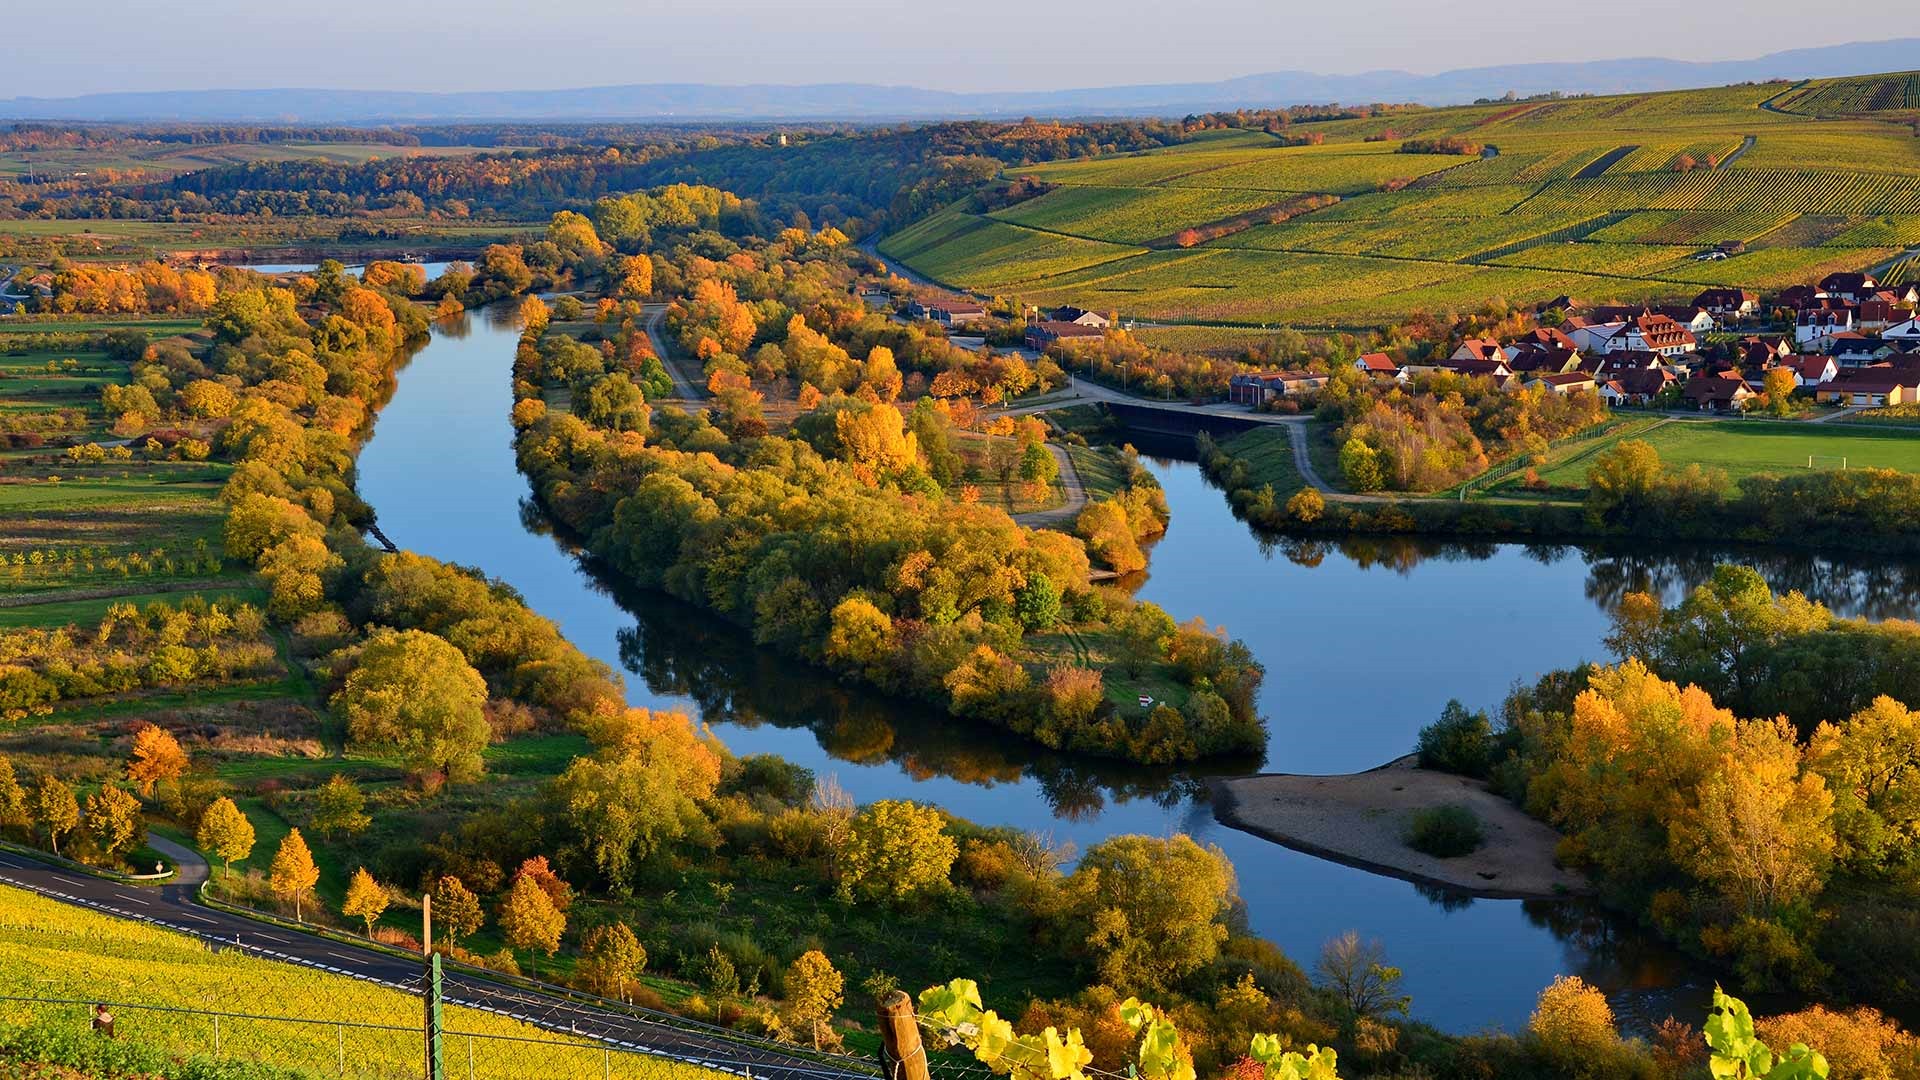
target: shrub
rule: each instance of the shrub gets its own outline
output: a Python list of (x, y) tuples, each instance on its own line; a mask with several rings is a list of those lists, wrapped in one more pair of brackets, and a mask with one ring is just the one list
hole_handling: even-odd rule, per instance
[(1484, 832), (1480, 820), (1469, 807), (1458, 803), (1427, 808), (1414, 812), (1405, 836), (1408, 845), (1418, 851), (1439, 858), (1452, 858), (1469, 854), (1484, 844)]

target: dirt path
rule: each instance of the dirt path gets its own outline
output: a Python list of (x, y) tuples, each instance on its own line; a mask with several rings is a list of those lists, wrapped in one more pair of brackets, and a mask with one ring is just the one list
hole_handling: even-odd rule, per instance
[(666, 305), (648, 305), (645, 329), (657, 355), (671, 380), (676, 398), (688, 401), (698, 400), (706, 396), (704, 391), (685, 378), (675, 360), (662, 331), (661, 327), (666, 309)]
[(1070, 523), (1076, 518), (1088, 501), (1084, 485), (1070, 454), (1064, 447), (1049, 443), (1045, 445), (1059, 466), (1059, 479), (1067, 500), (1059, 507), (1013, 515), (1013, 520), (1024, 526), (1037, 528)]

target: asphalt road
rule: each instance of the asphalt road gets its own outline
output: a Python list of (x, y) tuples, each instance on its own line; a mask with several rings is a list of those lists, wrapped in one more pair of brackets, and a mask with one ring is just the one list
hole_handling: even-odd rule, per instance
[[(424, 964), (388, 952), (300, 933), (195, 903), (196, 886), (206, 875), (205, 863), (191, 853), (157, 839), (154, 846), (175, 857), (186, 854), (178, 882), (155, 887), (127, 884), (42, 862), (10, 851), (0, 851), (0, 882), (33, 891), (64, 902), (193, 934), (220, 948), (238, 948), (250, 954), (402, 989), (420, 980)], [(873, 1080), (875, 1071), (861, 1071), (859, 1061), (850, 1058), (846, 1065), (813, 1059), (696, 1024), (563, 999), (449, 970), (443, 976), (444, 1001), (513, 1017), (552, 1031), (604, 1041), (612, 1046), (651, 1053), (735, 1074), (770, 1080)], [(244, 1001), (231, 1004), (244, 1012)]]

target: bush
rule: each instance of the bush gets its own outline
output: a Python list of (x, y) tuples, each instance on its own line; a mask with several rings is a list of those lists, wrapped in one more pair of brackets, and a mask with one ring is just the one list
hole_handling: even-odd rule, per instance
[(1419, 810), (1413, 815), (1405, 836), (1408, 845), (1418, 851), (1439, 858), (1452, 858), (1469, 854), (1483, 845), (1485, 839), (1482, 825), (1477, 815), (1468, 807), (1459, 803)]
[(1494, 740), (1491, 726), (1485, 712), (1469, 713), (1458, 700), (1450, 700), (1439, 719), (1422, 729), (1418, 736), (1417, 749), (1420, 767), (1482, 779), (1489, 777), (1493, 762)]

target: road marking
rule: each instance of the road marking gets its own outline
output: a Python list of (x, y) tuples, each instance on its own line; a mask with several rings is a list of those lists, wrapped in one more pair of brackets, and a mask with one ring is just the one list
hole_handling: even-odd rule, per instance
[(329, 950), (326, 954), (350, 963), (364, 963), (364, 959), (345, 955)]

